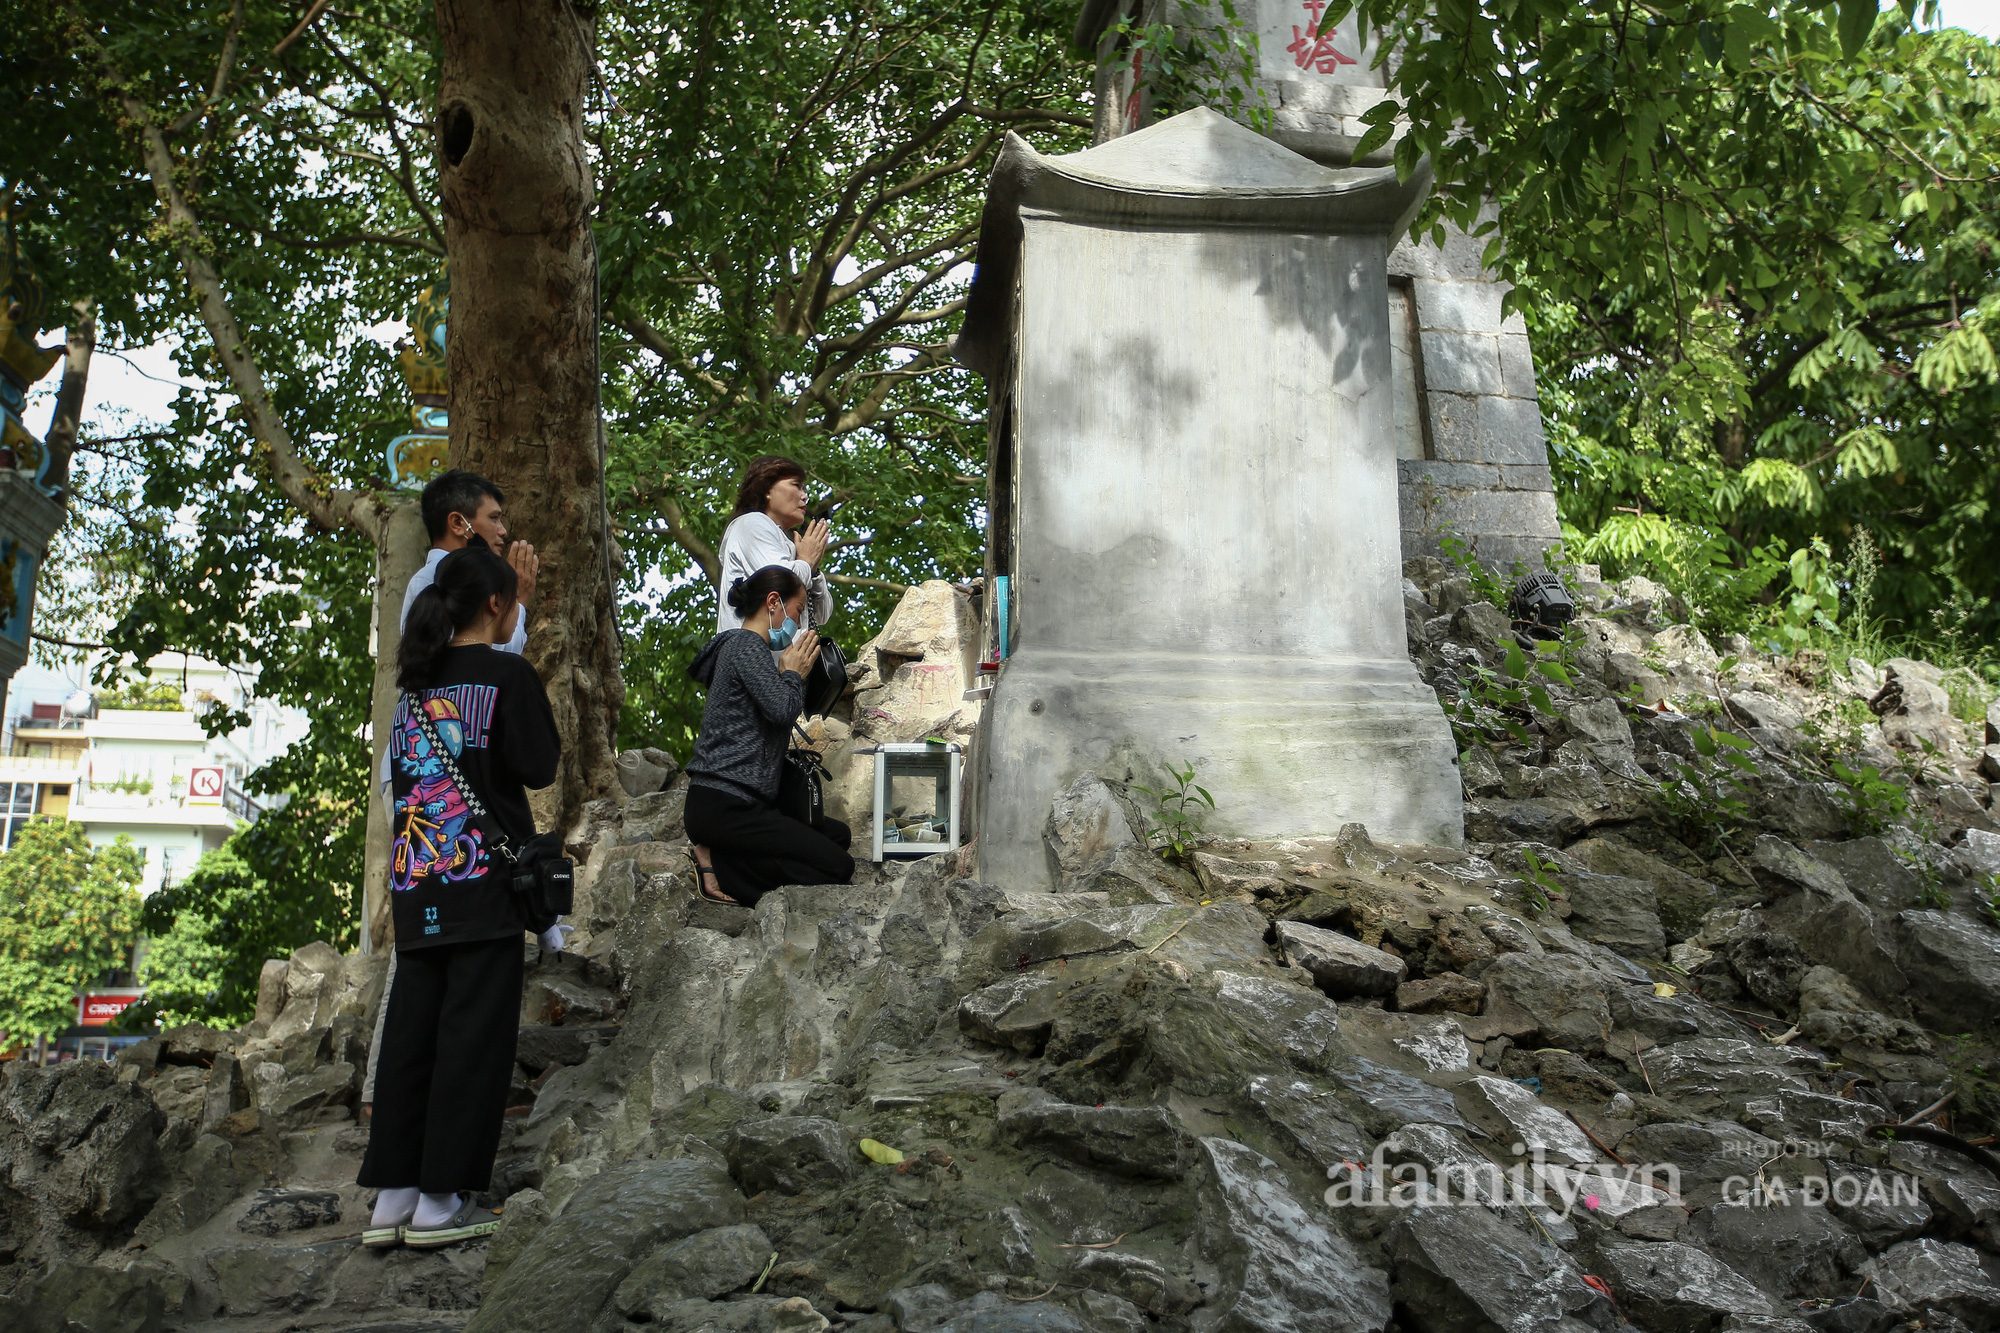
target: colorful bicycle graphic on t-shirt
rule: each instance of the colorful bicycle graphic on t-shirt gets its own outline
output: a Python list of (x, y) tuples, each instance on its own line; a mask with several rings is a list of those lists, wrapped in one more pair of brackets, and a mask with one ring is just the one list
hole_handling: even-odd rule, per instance
[[(487, 858), (478, 829), (469, 826), (469, 806), (406, 704), (399, 705), (394, 746), (395, 762), (403, 773), (416, 779), (409, 793), (397, 800), (398, 835), (392, 845), (391, 888), (401, 892), (434, 875), (452, 883), (483, 873)], [(464, 729), (457, 706), (448, 698), (435, 697), (423, 703), (438, 737), (456, 759), (464, 750)]]

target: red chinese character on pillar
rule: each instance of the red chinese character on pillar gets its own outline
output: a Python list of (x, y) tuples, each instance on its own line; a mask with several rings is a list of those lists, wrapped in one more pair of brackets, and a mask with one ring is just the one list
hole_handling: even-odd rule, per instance
[(1294, 41), (1285, 49), (1294, 56), (1296, 65), (1301, 69), (1314, 68), (1323, 74), (1334, 74), (1340, 65), (1357, 65), (1358, 60), (1335, 49), (1331, 42), (1337, 30), (1320, 31), (1319, 22), (1328, 0), (1302, 0), (1302, 6), (1308, 13), (1308, 24), (1303, 31), (1293, 24)]

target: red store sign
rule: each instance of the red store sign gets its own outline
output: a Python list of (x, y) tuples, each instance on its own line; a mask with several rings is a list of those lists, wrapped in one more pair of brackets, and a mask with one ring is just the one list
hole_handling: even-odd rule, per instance
[(107, 1025), (127, 1008), (143, 998), (142, 990), (122, 993), (88, 993), (79, 997), (78, 1024), (86, 1027)]

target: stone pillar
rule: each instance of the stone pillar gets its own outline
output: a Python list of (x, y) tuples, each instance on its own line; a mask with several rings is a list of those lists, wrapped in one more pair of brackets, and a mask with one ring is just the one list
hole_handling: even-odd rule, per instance
[[(1398, 347), (1400, 498), (1404, 557), (1439, 554), (1444, 533), (1458, 534), (1481, 561), (1505, 574), (1517, 561), (1534, 571), (1560, 537), (1526, 326), (1517, 314), (1502, 322), (1498, 308), (1509, 287), (1481, 263), (1487, 240), (1447, 225), (1443, 244), (1399, 238), (1388, 257), (1393, 319), (1410, 323)], [(1259, 39), (1250, 100), (1270, 113), (1269, 138), (1326, 167), (1346, 168), (1367, 127), (1359, 118), (1387, 95), (1384, 77), (1396, 60), (1377, 67), (1378, 43), (1356, 26), (1353, 14), (1322, 28), (1326, 5), (1319, 0), (1237, 0), (1236, 13)], [(1119, 14), (1137, 11), (1149, 22), (1213, 28), (1224, 21), (1219, 9), (1198, 0), (1104, 0), (1084, 7), (1075, 37), (1080, 47), (1095, 43), (1102, 69), (1125, 70), (1113, 31)], [(1100, 138), (1144, 125), (1144, 115), (1100, 121)], [(1362, 165), (1385, 165), (1392, 160), (1394, 139), (1371, 153)]]
[(1192, 762), (1217, 803), (1210, 830), (1240, 837), (1319, 836), (1358, 820), (1383, 841), (1458, 843), (1461, 792), (1449, 726), (1408, 660), (1403, 627), (1386, 259), (1429, 179), (1398, 183), (1392, 170), (1322, 168), (1204, 107), (1082, 153), (1045, 158), (1011, 135), (993, 175), (959, 359), (987, 376), (995, 400), (993, 570), (1011, 575), (1016, 643), (992, 695), (977, 752), (981, 873), (1024, 887), (1049, 880), (1041, 833), (1053, 796), (1082, 773), (1155, 782), (1164, 764)]

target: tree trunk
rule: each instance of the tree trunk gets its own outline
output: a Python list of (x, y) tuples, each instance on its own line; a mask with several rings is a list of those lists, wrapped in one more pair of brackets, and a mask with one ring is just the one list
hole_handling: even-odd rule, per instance
[(371, 773), (368, 798), (361, 921), (361, 937), (363, 952), (383, 951), (393, 943), (389, 888), (389, 854), (393, 833), (390, 808), (379, 781), (391, 736), (396, 698), (396, 660), (400, 642), (400, 613), (411, 576), (424, 565), (429, 542), (417, 502), (403, 500), (387, 512), (378, 541), (374, 602), (375, 665), (371, 709)]
[(583, 117), (593, 54), (587, 7), (549, 0), (436, 0), (442, 55), (438, 146), (452, 291), (451, 330), (448, 346), (452, 465), (481, 473), (502, 488), (511, 533), (534, 544), (542, 561), (539, 589), (530, 611), (528, 653), (548, 689), (563, 740), (561, 775), (538, 811), (566, 829), (587, 800), (609, 793), (622, 696), (600, 438), (595, 255), (589, 228), (595, 188), (585, 151)]
[(96, 341), (95, 302), (87, 297), (74, 301), (66, 332), (66, 356), (52, 420), (44, 441), (50, 456), (45, 479), (48, 485), (66, 490), (73, 452), (79, 435), (81, 412), (85, 401), (90, 365)]

